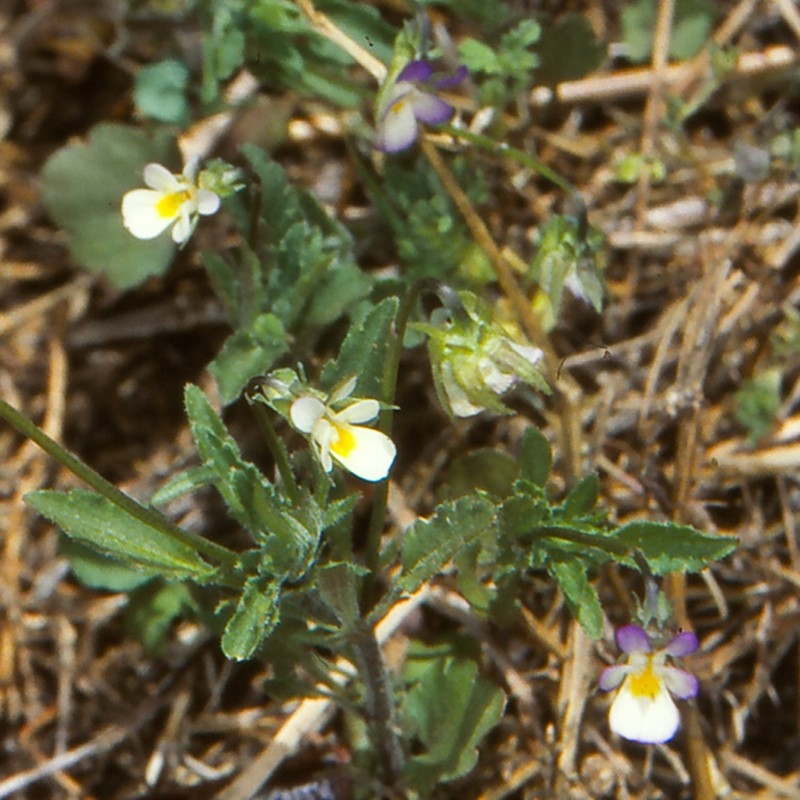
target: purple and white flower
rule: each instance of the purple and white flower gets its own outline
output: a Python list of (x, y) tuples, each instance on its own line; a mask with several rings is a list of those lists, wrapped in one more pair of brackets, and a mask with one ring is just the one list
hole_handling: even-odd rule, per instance
[(640, 626), (630, 624), (616, 630), (616, 641), (621, 651), (628, 655), (627, 663), (606, 668), (601, 675), (599, 685), (602, 690), (619, 690), (610, 708), (609, 723), (612, 731), (626, 739), (649, 744), (663, 743), (672, 738), (679, 727), (680, 716), (672, 696), (685, 700), (695, 697), (698, 691), (698, 680), (691, 673), (667, 664), (667, 658), (687, 656), (698, 648), (697, 637), (691, 632), (680, 632), (662, 648), (655, 650), (648, 634)]
[(383, 480), (387, 476), (396, 454), (396, 447), (390, 438), (380, 431), (359, 425), (377, 418), (381, 405), (374, 399), (355, 400), (336, 412), (331, 406), (348, 398), (356, 386), (356, 378), (351, 378), (333, 393), (326, 404), (314, 396), (304, 396), (295, 400), (290, 407), (289, 416), (292, 425), (300, 432), (309, 436), (316, 453), (326, 472), (331, 472), (334, 459), (357, 477), (373, 482)]
[(467, 70), (463, 66), (450, 76), (433, 79), (433, 67), (426, 60), (416, 60), (406, 64), (386, 93), (377, 112), (377, 127), (375, 148), (387, 153), (394, 153), (408, 148), (416, 141), (419, 131), (419, 123), (440, 124), (449, 120), (453, 114), (453, 107), (434, 92), (455, 86), (466, 78)]
[(153, 239), (172, 226), (171, 236), (178, 245), (184, 245), (191, 236), (200, 215), (214, 214), (220, 206), (220, 198), (216, 193), (199, 187), (197, 181), (198, 161), (194, 159), (185, 166), (182, 174), (176, 175), (160, 164), (152, 163), (145, 166), (143, 178), (147, 189), (137, 189), (127, 192), (122, 199), (121, 211), (125, 228), (135, 237), (141, 239)]

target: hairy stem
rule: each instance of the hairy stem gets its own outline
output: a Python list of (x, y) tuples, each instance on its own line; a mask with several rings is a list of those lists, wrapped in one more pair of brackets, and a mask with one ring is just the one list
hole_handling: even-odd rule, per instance
[(382, 652), (373, 627), (364, 621), (360, 621), (353, 630), (352, 639), (360, 676), (363, 680), (366, 692), (366, 708), (376, 744), (376, 748), (387, 785), (395, 790), (402, 789), (405, 756), (397, 732), (393, 695), (388, 672), (384, 663)]
[[(384, 406), (379, 419), (379, 429), (388, 436), (391, 436), (397, 379), (404, 338), (409, 319), (415, 303), (421, 294), (434, 286), (435, 282), (428, 279), (415, 283), (404, 297), (399, 307), (386, 357), (382, 378), (381, 397)], [(364, 584), (362, 608), (366, 614), (374, 601), (375, 582), (380, 566), (380, 548), (381, 538), (385, 525), (386, 512), (388, 503), (389, 481), (388, 477), (375, 487), (365, 554), (365, 563), (369, 572)]]
[(300, 494), (289, 460), (285, 444), (278, 436), (267, 411), (263, 405), (247, 395), (247, 399), (255, 417), (258, 426), (267, 443), (275, 462), (287, 494), (294, 505), (298, 504), (300, 500)]

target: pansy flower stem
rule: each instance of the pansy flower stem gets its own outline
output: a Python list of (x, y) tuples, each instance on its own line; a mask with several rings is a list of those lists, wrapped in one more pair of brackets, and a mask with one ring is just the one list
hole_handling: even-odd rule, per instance
[[(413, 284), (400, 303), (385, 361), (381, 385), (381, 400), (384, 406), (379, 417), (378, 429), (388, 436), (392, 433), (393, 411), (399, 365), (406, 331), (413, 308), (421, 294), (435, 285), (429, 278)], [(365, 553), (365, 565), (369, 571), (364, 582), (362, 594), (362, 608), (364, 613), (370, 609), (376, 600), (374, 593), (376, 580), (380, 565), (380, 552), (381, 538), (384, 530), (388, 503), (389, 481), (388, 477), (376, 486), (372, 506)]]
[(248, 394), (247, 399), (255, 417), (258, 427), (265, 439), (274, 459), (282, 480), (285, 490), (293, 505), (298, 505), (300, 501), (300, 492), (295, 479), (284, 442), (277, 434), (266, 409), (261, 403), (257, 402)]

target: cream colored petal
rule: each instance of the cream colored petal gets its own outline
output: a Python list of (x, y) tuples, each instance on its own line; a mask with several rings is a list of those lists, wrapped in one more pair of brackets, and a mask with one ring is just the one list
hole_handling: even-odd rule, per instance
[(376, 418), (380, 411), (380, 404), (375, 399), (365, 399), (354, 402), (334, 415), (334, 419), (351, 424), (357, 424), (370, 421)]
[(325, 471), (330, 472), (333, 466), (331, 455), (331, 443), (335, 433), (334, 428), (328, 420), (323, 417), (318, 420), (313, 429), (311, 436), (319, 458)]
[(373, 482), (383, 480), (387, 476), (396, 455), (396, 447), (390, 438), (381, 432), (373, 429), (357, 426), (347, 426), (343, 428), (336, 426), (338, 436), (331, 441), (330, 453), (342, 466), (358, 477)]
[(135, 237), (141, 239), (150, 239), (155, 238), (174, 222), (178, 215), (167, 217), (158, 212), (158, 204), (163, 198), (163, 192), (145, 189), (138, 189), (126, 193), (122, 200), (121, 210), (124, 226)]
[(221, 202), (219, 196), (210, 190), (201, 189), (197, 193), (196, 200), (198, 213), (205, 216), (215, 214), (218, 210)]
[(291, 424), (300, 432), (306, 434), (311, 434), (318, 421), (322, 418), (326, 411), (325, 407), (321, 401), (313, 397), (301, 397), (294, 401), (291, 406), (289, 416)]
[(179, 245), (184, 245), (192, 235), (195, 226), (194, 222), (197, 218), (190, 215), (187, 205), (185, 203), (181, 208), (178, 218), (172, 230), (172, 239)]
[(609, 723), (612, 730), (624, 738), (642, 743), (663, 743), (672, 738), (678, 729), (680, 720), (678, 709), (663, 684), (653, 700), (646, 696), (637, 697), (629, 689), (630, 677), (623, 684), (613, 702), (609, 713)]
[(144, 169), (144, 181), (146, 186), (159, 192), (170, 193), (183, 190), (186, 184), (178, 178), (164, 166), (156, 163), (149, 163)]
[(390, 104), (380, 119), (377, 128), (375, 145), (378, 150), (389, 153), (397, 152), (410, 147), (417, 138), (418, 128), (416, 117), (408, 95), (399, 98)]

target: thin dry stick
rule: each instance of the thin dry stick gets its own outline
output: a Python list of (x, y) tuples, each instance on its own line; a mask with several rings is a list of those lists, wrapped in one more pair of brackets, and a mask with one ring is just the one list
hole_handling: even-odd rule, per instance
[(797, 38), (800, 39), (800, 12), (797, 7), (796, 0), (771, 0), (778, 9), (787, 24), (792, 30)]
[(581, 475), (581, 428), (579, 423), (578, 406), (579, 393), (573, 381), (566, 375), (561, 375), (562, 381), (557, 385), (559, 374), (557, 357), (533, 310), (532, 304), (519, 287), (512, 268), (463, 190), (433, 144), (423, 139), (420, 143), (422, 151), (460, 212), (476, 241), (489, 259), (502, 290), (511, 303), (517, 317), (530, 341), (542, 349), (544, 356), (545, 372), (554, 390), (559, 407), (562, 429), (562, 445), (569, 475), (573, 477)]
[[(750, 18), (760, 0), (740, 0), (723, 21), (711, 37), (712, 43), (718, 47), (724, 47), (729, 44)], [(685, 73), (671, 88), (676, 94), (682, 95), (688, 86), (700, 79), (703, 74), (710, 75), (710, 62), (709, 49), (705, 48), (693, 60), (682, 66), (688, 67)], [(747, 73), (740, 67), (745, 63), (740, 58), (734, 73), (738, 72)], [(750, 53), (743, 56), (751, 56), (755, 54)], [(705, 91), (700, 88), (698, 92)]]
[(573, 620), (571, 624), (571, 658), (564, 664), (558, 703), (562, 712), (561, 717), (561, 732), (558, 757), (559, 777), (562, 787), (561, 795), (567, 795), (567, 786), (564, 782), (576, 775), (576, 761), (581, 723), (591, 681), (592, 641), (578, 622)]
[[(730, 263), (726, 254), (710, 268), (702, 281), (687, 320), (682, 341), (676, 383), (691, 400), (688, 415), (679, 423), (676, 459), (675, 504), (674, 519), (680, 523), (684, 518), (684, 509), (689, 502), (693, 486), (699, 446), (700, 399), (704, 377), (707, 371), (720, 313), (722, 288), (730, 268)], [(710, 768), (711, 755), (703, 738), (697, 708), (693, 705), (686, 709), (687, 752), (695, 800), (714, 800), (715, 796)], [(673, 573), (670, 577), (670, 592), (679, 621), (683, 626), (687, 625), (685, 602), (685, 575)]]
[(754, 782), (759, 784), (769, 789), (769, 798), (790, 798), (790, 800), (800, 800), (800, 788), (761, 766), (735, 753), (727, 753), (724, 757), (725, 766), (732, 772), (736, 772)]
[(346, 52), (380, 83), (385, 79), (387, 72), (385, 65), (357, 43), (324, 14), (316, 10), (311, 0), (296, 0), (297, 4), (312, 25), (317, 31)]
[[(555, 98), (559, 103), (571, 105), (628, 99), (645, 95), (648, 91), (653, 78), (652, 69), (647, 67), (622, 70), (606, 75), (592, 76), (578, 80), (561, 83), (555, 88)], [(767, 73), (785, 71), (793, 67), (799, 60), (797, 49), (784, 45), (774, 45), (759, 51), (748, 51), (740, 55), (732, 72), (732, 77), (749, 78)], [(698, 72), (706, 69), (707, 65), (704, 60), (699, 66), (692, 62), (670, 65), (665, 72), (665, 81), (670, 90), (674, 91), (696, 80)], [(531, 103), (536, 107), (549, 104), (553, 99), (553, 90), (545, 87), (538, 87), (532, 92)]]
[(162, 693), (145, 703), (135, 718), (128, 726), (112, 725), (105, 728), (91, 740), (51, 759), (29, 770), (18, 773), (0, 782), (0, 799), (8, 797), (20, 797), (20, 792), (27, 787), (39, 781), (69, 769), (85, 760), (109, 752), (134, 734), (154, 717), (167, 702), (167, 697)]
[[(650, 87), (644, 112), (644, 121), (640, 148), (645, 164), (655, 151), (655, 142), (662, 112), (666, 70), (669, 53), (670, 37), (674, 15), (675, 0), (660, 0), (654, 36), (651, 66), (653, 79)], [(649, 198), (650, 174), (648, 169), (643, 169), (639, 175), (636, 209), (637, 227), (641, 227)]]

